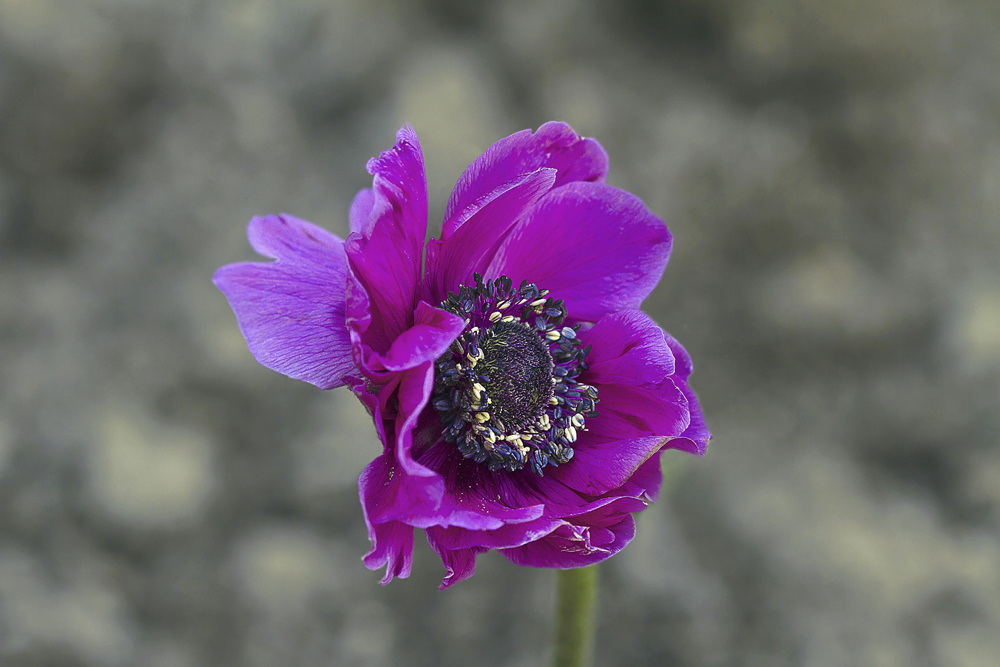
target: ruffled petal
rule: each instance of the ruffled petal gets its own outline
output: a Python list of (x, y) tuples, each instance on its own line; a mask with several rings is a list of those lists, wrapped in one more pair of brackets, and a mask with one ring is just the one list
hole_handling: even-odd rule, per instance
[(640, 499), (647, 504), (655, 503), (658, 499), (661, 490), (663, 478), (660, 456), (653, 456), (644, 462), (626, 481), (616, 492), (624, 496), (634, 497)]
[(241, 263), (224, 266), (215, 273), (213, 281), (228, 299), (250, 350), (260, 364), (283, 374), (327, 389), (343, 385), (358, 373), (352, 361), (349, 334), (345, 324), (345, 287), (347, 267), (343, 241), (329, 232), (308, 222), (283, 214), (255, 218), (249, 223), (248, 236), (253, 248), (262, 255), (277, 259), (274, 263)]
[(690, 415), (690, 424), (681, 436), (689, 441), (689, 446), (683, 448), (680, 443), (675, 443), (675, 447), (702, 456), (707, 450), (711, 435), (707, 427), (700, 404), (694, 392), (688, 385), (686, 381), (693, 369), (692, 362), (690, 356), (680, 343), (669, 334), (664, 332), (664, 340), (671, 350), (677, 362), (677, 369), (674, 375), (674, 379), (680, 389), (687, 398)]
[(564, 300), (571, 318), (595, 322), (607, 313), (637, 308), (658, 282), (666, 265), (673, 239), (664, 223), (650, 212), (638, 198), (626, 192), (603, 184), (576, 182), (549, 191), (510, 233), (500, 247), (485, 275), (489, 278), (507, 274), (516, 286), (523, 278), (550, 290), (553, 296)]
[(393, 467), (390, 455), (384, 455), (377, 458), (365, 469), (359, 480), (359, 494), (371, 545), (369, 552), (363, 558), (364, 565), (371, 570), (386, 566), (385, 575), (381, 581), (383, 585), (389, 583), (395, 575), (404, 579), (409, 576), (412, 564), (413, 528), (400, 522), (392, 521), (376, 523), (372, 516), (372, 511), (385, 501), (384, 484), (391, 479)]
[(508, 524), (493, 530), (472, 530), (455, 527), (444, 528), (435, 526), (427, 529), (428, 536), (433, 536), (437, 543), (444, 548), (451, 550), (481, 547), (485, 549), (515, 547), (541, 538), (557, 529), (564, 521), (546, 518), (540, 518), (528, 522)]
[(478, 554), (488, 551), (488, 548), (475, 547), (453, 550), (442, 547), (428, 530), (426, 537), (429, 545), (441, 559), (446, 568), (447, 573), (439, 589), (443, 590), (457, 583), (470, 577), (474, 574), (476, 558)]
[(423, 159), (418, 139), (412, 128), (404, 127), (397, 135), (397, 145), (368, 162), (368, 171), (374, 175), (370, 209), (367, 220), (362, 222), (363, 213), (368, 207), (367, 194), (352, 206), (352, 225), (357, 224), (361, 229), (348, 237), (345, 247), (354, 277), (369, 301), (369, 321), (363, 333), (364, 342), (377, 352), (385, 352), (399, 333), (412, 325), (420, 273), (427, 219), (427, 192)]
[(410, 369), (427, 362), (432, 362), (441, 356), (462, 332), (466, 323), (462, 318), (452, 313), (433, 307), (422, 301), (418, 304), (414, 318), (415, 322), (413, 326), (400, 334), (392, 343), (389, 350), (380, 360), (381, 366), (388, 371), (400, 371)]
[(619, 552), (635, 535), (635, 524), (631, 514), (623, 514), (615, 523), (608, 525), (576, 525), (566, 524), (547, 536), (519, 547), (499, 550), (502, 555), (515, 564), (525, 566), (565, 569), (587, 566), (605, 560)]
[(459, 284), (472, 284), (472, 277), (476, 272), (484, 273), (503, 239), (521, 218), (554, 184), (557, 172), (550, 168), (542, 168), (505, 183), (464, 209), (460, 217), (464, 223), (444, 241), (431, 240), (427, 250), (427, 275), (429, 299), (436, 304), (443, 301), (449, 291), (456, 291)]
[(556, 175), (553, 187), (576, 181), (603, 182), (608, 170), (608, 156), (597, 140), (578, 136), (568, 124), (558, 122), (547, 122), (534, 133), (527, 129), (516, 133), (494, 144), (468, 167), (458, 180), (446, 208), (442, 238), (446, 239), (469, 219), (461, 214), (467, 207), (474, 206), (480, 198), (522, 175), (544, 168), (555, 168)]

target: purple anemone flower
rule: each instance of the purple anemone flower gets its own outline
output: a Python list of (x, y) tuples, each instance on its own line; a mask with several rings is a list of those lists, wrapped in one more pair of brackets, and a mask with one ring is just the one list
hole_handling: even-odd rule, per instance
[(567, 569), (596, 563), (620, 551), (635, 535), (633, 514), (657, 499), (662, 479), (658, 454), (669, 447), (703, 455), (710, 437), (695, 395), (686, 383), (693, 367), (685, 349), (638, 308), (662, 275), (673, 242), (669, 230), (636, 196), (605, 184), (608, 156), (595, 140), (578, 136), (567, 124), (553, 122), (511, 135), (492, 146), (463, 172), (447, 204), (441, 237), (426, 243), (427, 192), (422, 152), (413, 128), (400, 129), (395, 146), (367, 163), (374, 187), (360, 191), (350, 207), (350, 234), (345, 241), (317, 226), (285, 214), (253, 218), (247, 231), (252, 248), (275, 262), (231, 264), (220, 269), (214, 279), (231, 304), (251, 352), (265, 366), (323, 389), (348, 385), (371, 413), (384, 450), (359, 477), (360, 498), (372, 546), (363, 561), (369, 569), (386, 568), (382, 583), (410, 575), (414, 528), (421, 528), (448, 570), (442, 588), (473, 575), (476, 556), (493, 548), (518, 565)]

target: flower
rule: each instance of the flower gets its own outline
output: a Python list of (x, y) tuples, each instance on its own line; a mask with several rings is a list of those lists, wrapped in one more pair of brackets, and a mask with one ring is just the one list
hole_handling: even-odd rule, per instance
[(605, 184), (608, 157), (596, 140), (579, 137), (568, 125), (550, 121), (533, 133), (525, 129), (493, 145), (463, 172), (447, 204), (441, 239), (424, 242), (427, 225), (427, 192), (422, 152), (413, 128), (400, 129), (395, 146), (367, 163), (374, 187), (359, 192), (350, 207), (350, 234), (345, 241), (313, 224), (284, 214), (253, 218), (247, 231), (252, 248), (276, 262), (222, 266), (213, 279), (231, 304), (251, 352), (266, 367), (325, 389), (348, 385), (371, 413), (384, 450), (361, 474), (358, 488), (372, 547), (363, 560), (368, 569), (386, 568), (382, 583), (410, 575), (414, 528), (421, 528), (448, 570), (442, 589), (472, 575), (477, 554), (493, 549), (520, 566), (570, 568), (596, 563), (620, 551), (635, 535), (633, 515), (657, 499), (662, 478), (658, 453), (669, 447), (703, 455), (710, 437), (695, 396), (687, 383), (692, 361), (681, 345), (638, 309), (665, 269), (672, 242), (668, 229), (636, 196)]

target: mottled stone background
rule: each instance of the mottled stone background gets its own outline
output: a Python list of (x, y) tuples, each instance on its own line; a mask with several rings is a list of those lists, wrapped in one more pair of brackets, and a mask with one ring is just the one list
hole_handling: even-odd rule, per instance
[(553, 596), (552, 573), (518, 568), (492, 553), (480, 558), (476, 577), (444, 593), (436, 590), (444, 569), (421, 541), (412, 578), (382, 588), (359, 561), (368, 544), (356, 496), (356, 477), (378, 448), (367, 416), (346, 391), (321, 392), (256, 366), (211, 275), (220, 264), (252, 258), (243, 230), (255, 213), (287, 211), (346, 235), (349, 198), (369, 181), (364, 160), (390, 145), (401, 121), (413, 123), (425, 147), (434, 219), (439, 219), (451, 184), (471, 158), (503, 135), (556, 117), (601, 140), (612, 157), (611, 182), (638, 193), (675, 233), (675, 254), (647, 309), (694, 353), (694, 378), (716, 439), (704, 460), (668, 453), (666, 498), (640, 516), (637, 540), (603, 568), (597, 661), (599, 665), (993, 666), (1000, 652), (1000, 9), (996, 1), (888, 0), (511, 0), (489, 4), (452, 0), (0, 0), (0, 664), (13, 667), (113, 666), (162, 667), (427, 665), (544, 666)]

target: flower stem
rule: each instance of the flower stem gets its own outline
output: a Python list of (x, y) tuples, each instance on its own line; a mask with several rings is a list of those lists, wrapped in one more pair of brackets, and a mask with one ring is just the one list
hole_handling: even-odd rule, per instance
[(554, 644), (553, 667), (585, 667), (591, 664), (593, 649), (593, 634), (598, 582), (598, 572), (596, 564), (586, 567), (557, 571), (557, 602)]

